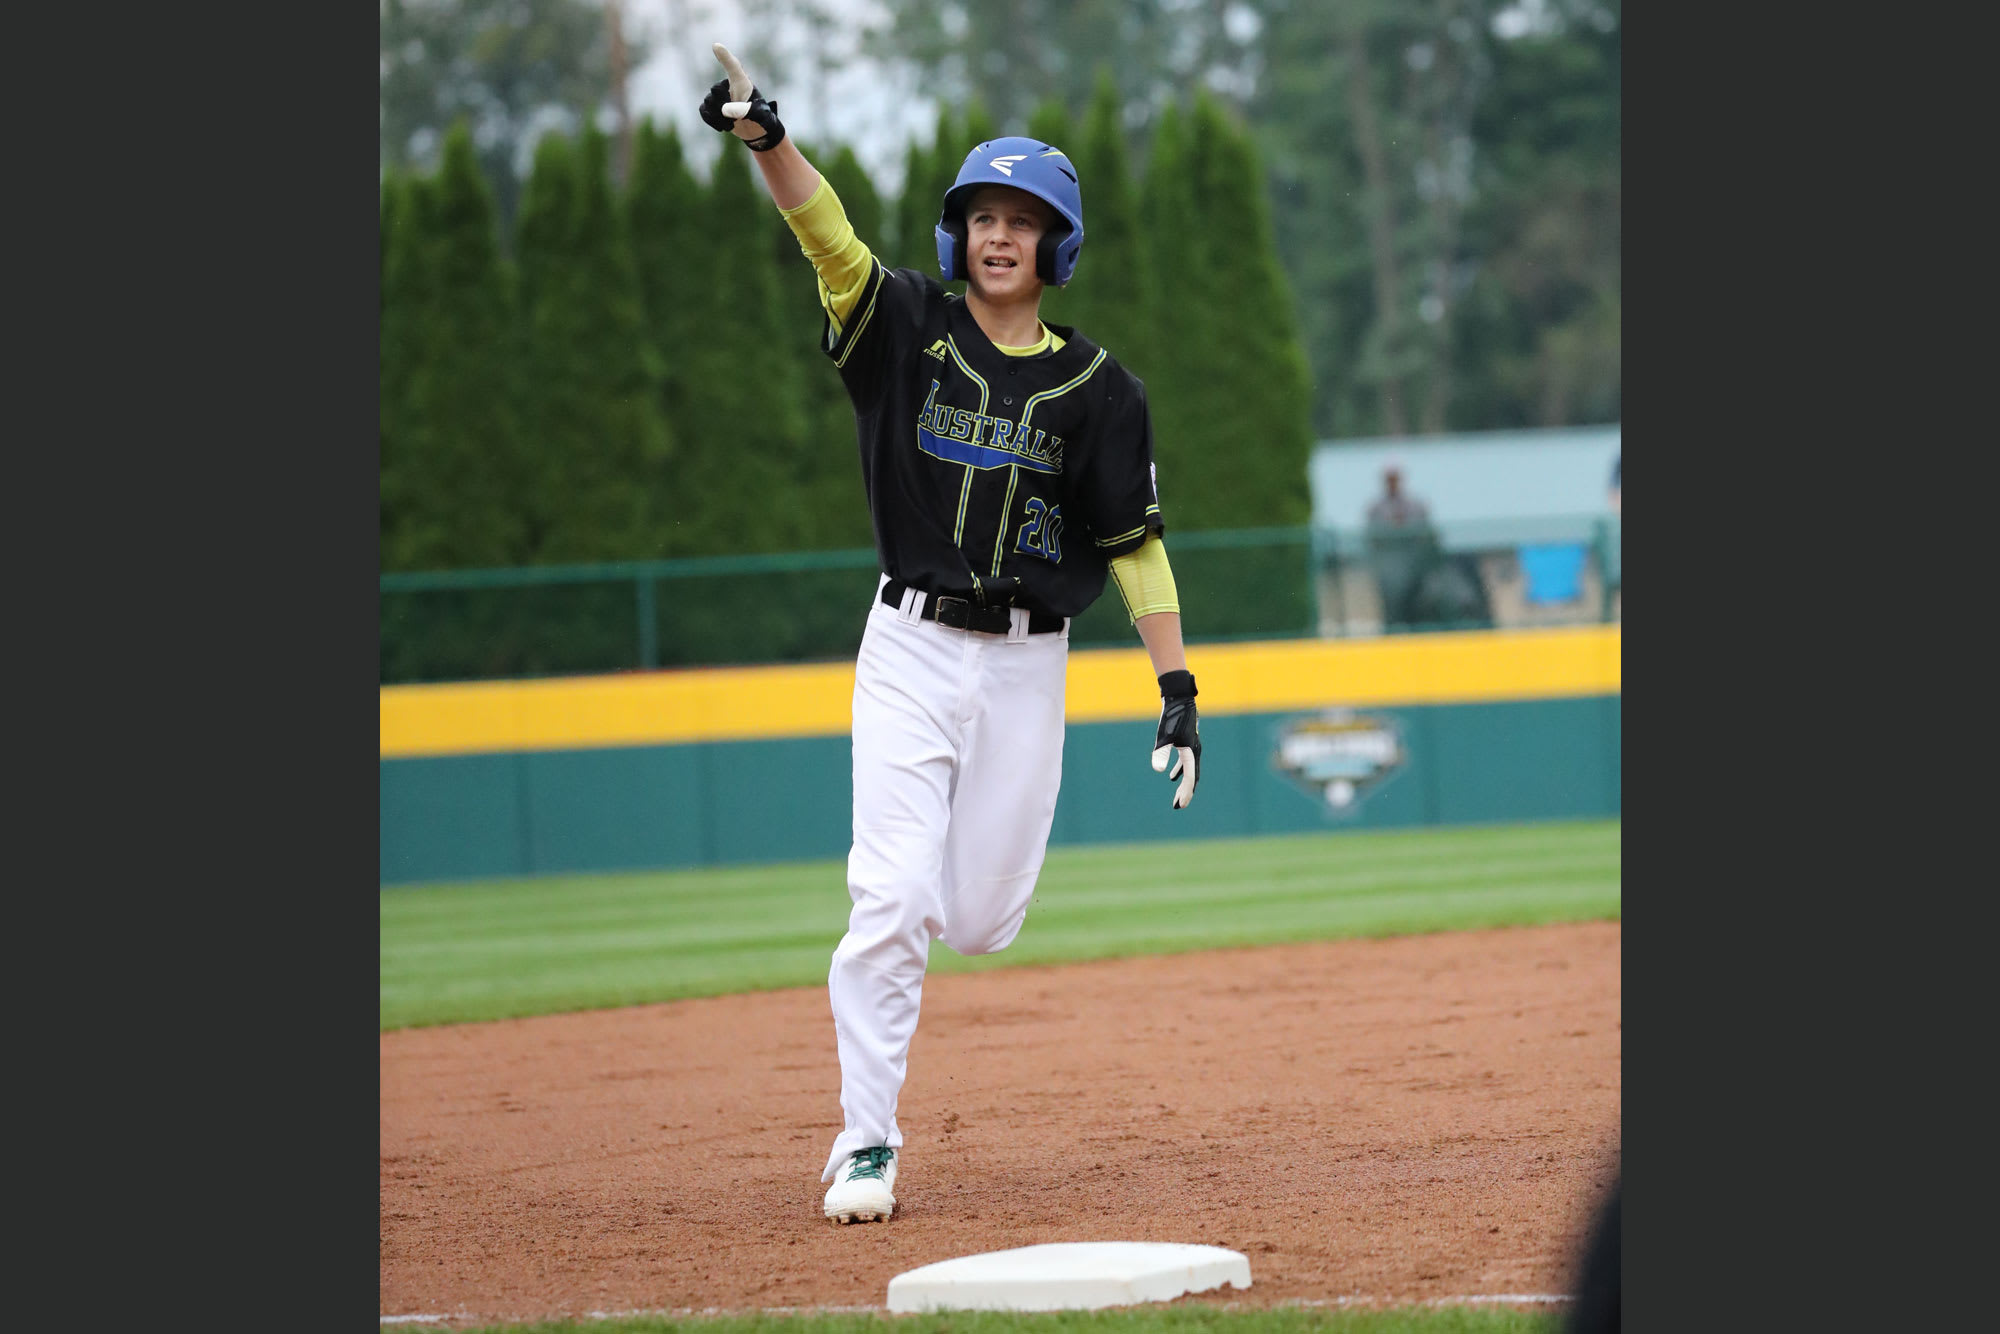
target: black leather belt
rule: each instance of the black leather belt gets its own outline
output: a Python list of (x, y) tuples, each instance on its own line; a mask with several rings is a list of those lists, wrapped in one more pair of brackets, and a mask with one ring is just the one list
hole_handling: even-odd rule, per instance
[[(1004, 635), (1011, 630), (1011, 609), (1005, 606), (981, 607), (965, 597), (919, 593), (922, 618), (952, 628)], [(1031, 611), (1028, 618), (1028, 633), (1033, 634), (1060, 632), (1064, 627), (1066, 617)], [(909, 584), (892, 578), (883, 585), (879, 598), (885, 606), (900, 609)]]

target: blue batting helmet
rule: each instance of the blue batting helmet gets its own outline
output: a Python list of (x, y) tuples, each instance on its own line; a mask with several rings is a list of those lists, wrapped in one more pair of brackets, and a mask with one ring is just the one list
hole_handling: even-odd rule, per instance
[(1061, 150), (1034, 138), (1011, 136), (982, 142), (967, 155), (951, 188), (946, 192), (935, 234), (940, 268), (945, 282), (967, 278), (963, 261), (968, 247), (965, 208), (970, 195), (983, 185), (1013, 186), (1041, 199), (1053, 208), (1061, 221), (1043, 236), (1037, 250), (1036, 271), (1042, 282), (1059, 287), (1067, 283), (1073, 274), (1084, 236), (1080, 189), (1073, 166)]

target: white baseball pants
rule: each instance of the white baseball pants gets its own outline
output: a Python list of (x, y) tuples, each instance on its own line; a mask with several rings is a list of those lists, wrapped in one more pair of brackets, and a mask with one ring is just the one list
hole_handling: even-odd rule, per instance
[(1011, 943), (1023, 924), (1051, 831), (1061, 772), (1068, 631), (1027, 635), (1025, 611), (1013, 612), (1014, 629), (1006, 636), (946, 628), (916, 615), (921, 595), (911, 590), (900, 610), (873, 603), (859, 652), (853, 706), (853, 841), (847, 868), (852, 908), (847, 932), (833, 954), (828, 983), (839, 1057), (844, 1128), (834, 1142), (822, 1180), (826, 1182), (851, 1152), (875, 1145), (902, 1146), (895, 1115), (914, 1033), (931, 940), (939, 939), (963, 956), (996, 952)]

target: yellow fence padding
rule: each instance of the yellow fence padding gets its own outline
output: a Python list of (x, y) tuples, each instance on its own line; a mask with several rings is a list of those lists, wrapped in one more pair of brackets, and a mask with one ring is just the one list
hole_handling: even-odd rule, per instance
[[(380, 693), (381, 757), (394, 758), (846, 734), (851, 724), (852, 663), (645, 672), (539, 681), (387, 686)], [(1199, 683), (1201, 712), (1211, 716), (1329, 707), (1443, 704), (1617, 694), (1621, 687), (1621, 626), (1590, 626), (1400, 635), (1366, 639), (1296, 640), (1190, 646), (1187, 660)], [(1157, 717), (1157, 688), (1145, 651), (1136, 645), (1129, 649), (1077, 651), (1070, 656), (1066, 713), (1076, 723)]]

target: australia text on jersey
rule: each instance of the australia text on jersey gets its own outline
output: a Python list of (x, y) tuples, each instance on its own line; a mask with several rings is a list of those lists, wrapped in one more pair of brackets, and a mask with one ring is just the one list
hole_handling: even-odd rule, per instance
[(926, 453), (951, 462), (984, 469), (1016, 465), (1039, 473), (1056, 474), (1062, 471), (1064, 438), (981, 412), (935, 403), (941, 383), (933, 379), (917, 424), (919, 447)]

